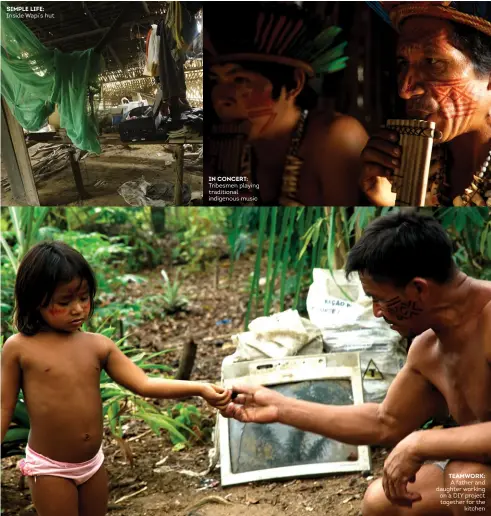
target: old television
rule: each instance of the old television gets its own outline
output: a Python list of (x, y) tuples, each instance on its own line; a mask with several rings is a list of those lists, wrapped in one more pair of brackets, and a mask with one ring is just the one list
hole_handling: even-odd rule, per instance
[[(221, 482), (224, 486), (263, 480), (323, 475), (325, 474), (371, 470), (370, 451), (368, 446), (357, 446), (349, 445), (278, 423), (270, 424), (243, 423), (219, 416)], [(235, 384), (260, 384), (293, 398), (333, 405), (350, 405), (363, 403), (363, 393), (359, 353), (336, 353), (317, 355), (288, 357), (279, 359), (264, 359), (245, 362), (229, 363), (225, 360), (222, 370), (223, 384), (230, 389)]]

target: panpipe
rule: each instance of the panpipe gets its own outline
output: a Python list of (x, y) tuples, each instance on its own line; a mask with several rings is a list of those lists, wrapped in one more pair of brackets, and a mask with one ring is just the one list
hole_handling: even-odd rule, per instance
[(399, 144), (401, 148), (400, 166), (399, 173), (394, 175), (391, 192), (396, 193), (396, 205), (405, 206), (424, 206), (428, 183), (432, 152), (433, 141), (436, 127), (435, 123), (422, 120), (392, 119), (387, 121), (386, 128), (399, 133)]
[(213, 125), (208, 147), (209, 159), (212, 164), (213, 173), (228, 176), (240, 176), (243, 165), (244, 152), (249, 132), (249, 122), (242, 122), (238, 123), (228, 123)]

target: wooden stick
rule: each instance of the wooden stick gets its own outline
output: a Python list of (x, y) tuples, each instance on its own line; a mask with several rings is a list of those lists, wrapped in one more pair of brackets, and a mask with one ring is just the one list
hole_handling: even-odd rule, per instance
[(115, 501), (114, 504), (117, 504), (123, 501), (138, 495), (139, 494), (147, 490), (149, 486), (145, 486), (145, 487), (135, 492), (128, 495), (126, 495)]
[(179, 366), (178, 371), (175, 378), (179, 380), (189, 380), (194, 364), (197, 350), (197, 346), (193, 339), (189, 339), (184, 345), (179, 362)]

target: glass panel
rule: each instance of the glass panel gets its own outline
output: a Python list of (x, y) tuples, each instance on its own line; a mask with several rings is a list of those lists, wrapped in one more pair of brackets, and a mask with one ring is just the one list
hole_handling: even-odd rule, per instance
[[(358, 460), (357, 447), (340, 443), (311, 433), (302, 431), (279, 423), (271, 424), (245, 424), (230, 418), (229, 423), (229, 441), (231, 460), (231, 469), (234, 474), (280, 467), (336, 462), (354, 461)], [(342, 380), (326, 379), (324, 380), (304, 381), (273, 386), (269, 387), (285, 396), (314, 402), (335, 405), (348, 405), (353, 404), (351, 380)]]

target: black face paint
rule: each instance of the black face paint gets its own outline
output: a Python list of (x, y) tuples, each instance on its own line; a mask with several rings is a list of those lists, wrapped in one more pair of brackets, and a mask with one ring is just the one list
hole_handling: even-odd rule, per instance
[(392, 315), (399, 321), (407, 320), (411, 318), (420, 314), (423, 310), (416, 307), (416, 303), (411, 301), (407, 302), (401, 301), (400, 297), (398, 296), (386, 302), (387, 311)]

